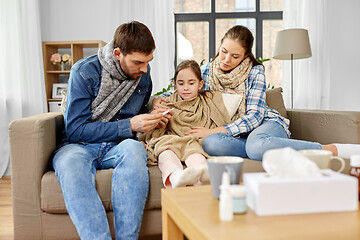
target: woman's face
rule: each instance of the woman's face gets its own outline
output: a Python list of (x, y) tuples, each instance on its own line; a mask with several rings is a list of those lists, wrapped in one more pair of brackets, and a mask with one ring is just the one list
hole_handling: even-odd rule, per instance
[(177, 91), (180, 97), (184, 100), (188, 100), (193, 98), (197, 96), (198, 92), (202, 87), (203, 83), (203, 81), (198, 79), (195, 74), (192, 70), (191, 68), (185, 68), (178, 72), (178, 74), (176, 78), (175, 85)]
[(229, 38), (225, 38), (223, 41), (222, 45), (220, 46), (219, 55), (219, 61), (221, 70), (226, 71), (224, 72), (230, 71), (240, 64), (239, 63), (245, 58), (245, 49), (241, 46), (239, 42), (235, 40)]

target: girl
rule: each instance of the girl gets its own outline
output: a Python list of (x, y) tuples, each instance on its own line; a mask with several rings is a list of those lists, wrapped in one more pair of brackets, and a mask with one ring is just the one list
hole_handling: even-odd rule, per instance
[[(179, 64), (175, 72), (174, 81), (176, 90), (174, 94), (170, 96), (169, 101), (166, 105), (172, 109), (173, 115), (166, 127), (166, 128), (154, 130), (140, 137), (144, 144), (148, 152), (148, 157), (151, 163), (156, 164), (158, 159), (158, 164), (162, 174), (163, 182), (165, 186), (174, 188), (189, 185), (196, 185), (200, 180), (200, 183), (209, 183), (206, 158), (208, 156), (203, 150), (197, 136), (188, 134), (194, 124), (205, 128), (210, 129), (229, 123), (231, 120), (223, 101), (221, 93), (205, 92), (198, 94), (202, 88), (203, 82), (199, 65), (194, 60), (188, 60)], [(182, 162), (184, 162), (187, 167), (184, 171)]]
[[(212, 156), (236, 156), (258, 160), (262, 160), (263, 153), (270, 149), (290, 147), (296, 150), (307, 149), (323, 149), (330, 150), (335, 153), (335, 145), (321, 145), (320, 143), (289, 139), (290, 135), (288, 128), (289, 124), (289, 120), (284, 118), (275, 110), (268, 107), (265, 100), (266, 83), (263, 65), (256, 60), (252, 52), (253, 42), (254, 39), (250, 30), (243, 26), (237, 25), (228, 30), (222, 39), (218, 53), (213, 60), (202, 68), (202, 77), (204, 81), (204, 90), (211, 90), (240, 95), (243, 96), (240, 106), (236, 115), (237, 119), (232, 118), (233, 122), (213, 129), (194, 125), (189, 132), (190, 135), (203, 139), (202, 146), (206, 153)], [(154, 103), (155, 107), (161, 100), (166, 102), (166, 98), (158, 98)]]

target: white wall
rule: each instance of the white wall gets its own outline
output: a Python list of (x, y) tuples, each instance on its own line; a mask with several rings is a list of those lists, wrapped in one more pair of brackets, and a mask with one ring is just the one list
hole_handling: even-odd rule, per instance
[[(153, 81), (153, 93), (167, 86), (174, 73), (174, 33), (173, 12), (166, 9), (172, 9), (173, 4), (172, 0), (142, 1), (144, 0), (63, 0), (59, 1), (55, 0), (39, 0), (42, 41), (65, 41), (88, 40), (102, 40), (106, 42), (111, 41), (116, 28), (121, 24), (132, 20), (136, 20), (142, 22), (148, 26), (154, 37), (156, 45), (156, 49), (154, 53), (154, 59), (150, 64), (152, 69), (151, 73)], [(155, 17), (161, 16), (162, 20), (167, 17), (168, 21), (154, 21)]]
[(112, 36), (116, 28), (120, 23), (113, 18), (115, 18), (112, 10), (109, 11), (110, 4), (100, 4), (101, 1), (94, 1), (78, 0), (74, 1), (68, 0), (59, 1), (49, 0), (40, 0), (40, 10), (41, 32), (43, 41), (64, 41), (87, 40), (102, 40), (108, 43), (112, 38)]
[(336, 0), (331, 0), (328, 2), (329, 30), (329, 42), (331, 51), (330, 66), (330, 108), (334, 110), (339, 110), (360, 111), (360, 67), (359, 63), (360, 57), (360, 13), (360, 1), (356, 0), (344, 0), (340, 1)]
[[(141, 10), (146, 10), (146, 7), (137, 10), (132, 13), (123, 11), (122, 5), (132, 0), (107, 0), (103, 1), (99, 0), (64, 0), (60, 1), (50, 0), (40, 0), (41, 27), (42, 41), (81, 40), (102, 40), (106, 42), (110, 41), (117, 26), (130, 19), (141, 20)], [(358, 60), (360, 57), (360, 13), (360, 0), (328, 0), (329, 35), (328, 39), (331, 51), (330, 56), (330, 109), (335, 110), (341, 110), (360, 111), (360, 74), (358, 70), (359, 66)], [(144, 22), (150, 29), (154, 35), (157, 46), (155, 53), (155, 58), (151, 65), (153, 70), (152, 73), (154, 84), (154, 92), (166, 86), (173, 73), (173, 57), (174, 51), (170, 51), (162, 48), (169, 40), (170, 42), (173, 32), (173, 27), (169, 32), (170, 37), (165, 35), (156, 35), (156, 26), (153, 26), (149, 23)], [(160, 53), (165, 53), (167, 58), (157, 62)], [(173, 0), (162, 0), (161, 1), (168, 2)], [(144, 4), (149, 1), (143, 1)]]

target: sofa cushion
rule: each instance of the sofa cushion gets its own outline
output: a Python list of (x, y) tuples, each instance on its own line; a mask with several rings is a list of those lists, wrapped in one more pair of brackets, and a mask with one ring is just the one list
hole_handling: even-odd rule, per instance
[(269, 107), (276, 110), (280, 113), (280, 115), (286, 118), (288, 118), (287, 113), (287, 111), (285, 107), (282, 95), (282, 88), (280, 87), (272, 89), (266, 91), (266, 102)]
[[(51, 213), (67, 213), (67, 212), (63, 198), (62, 191), (54, 171), (50, 171), (43, 175), (41, 183), (41, 209), (46, 212)], [(149, 166), (149, 170), (150, 182), (148, 198), (144, 209), (160, 209), (161, 207), (160, 189), (163, 188), (161, 173), (158, 166)], [(97, 171), (96, 178), (96, 188), (106, 211), (112, 210), (111, 197), (111, 186), (112, 168), (107, 170), (101, 170)]]

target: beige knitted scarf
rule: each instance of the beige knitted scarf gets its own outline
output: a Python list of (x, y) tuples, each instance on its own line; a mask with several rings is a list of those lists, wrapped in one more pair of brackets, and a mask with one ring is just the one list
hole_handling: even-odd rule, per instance
[(242, 61), (239, 65), (229, 72), (225, 72), (221, 70), (218, 57), (216, 57), (212, 63), (209, 74), (209, 81), (210, 89), (214, 91), (219, 91), (224, 93), (235, 94), (242, 94), (242, 99), (238, 110), (232, 118), (233, 121), (243, 116), (246, 112), (246, 107), (245, 98), (246, 100), (245, 82), (251, 70), (253, 65), (250, 58), (248, 57)]
[(173, 116), (165, 128), (160, 129), (156, 129), (150, 132), (143, 134), (138, 138), (142, 141), (148, 153), (148, 163), (151, 165), (156, 165), (158, 155), (162, 152), (169, 149), (175, 152), (181, 161), (185, 161), (188, 156), (194, 153), (200, 153), (207, 157), (208, 156), (204, 151), (198, 138), (194, 136), (184, 134), (194, 126), (201, 126), (209, 129), (224, 125), (230, 122), (230, 118), (223, 101), (221, 93), (209, 91), (199, 95), (193, 99), (189, 100), (182, 100), (176, 92), (170, 96), (168, 106), (172, 107), (174, 114)]

